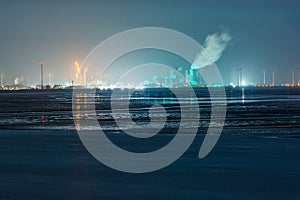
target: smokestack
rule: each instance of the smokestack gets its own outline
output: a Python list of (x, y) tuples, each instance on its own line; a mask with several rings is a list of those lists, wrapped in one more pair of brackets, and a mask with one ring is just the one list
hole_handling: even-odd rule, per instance
[(264, 69), (263, 71), (263, 83), (265, 86), (266, 82), (266, 73)]
[[(228, 81), (227, 85), (229, 86), (231, 82), (231, 75), (230, 70), (226, 71), (228, 72)], [(200, 84), (200, 77), (199, 79), (199, 86)]]
[(295, 83), (295, 74), (293, 69), (292, 71), (292, 84), (294, 87)]
[(48, 74), (48, 85), (50, 85), (51, 80), (51, 76), (49, 72)]
[(275, 86), (275, 71), (276, 70), (272, 69), (272, 86)]
[(298, 68), (298, 87), (300, 84), (300, 68)]
[(236, 79), (235, 73), (234, 69), (233, 71), (232, 69), (232, 83), (235, 84), (236, 82), (235, 77)]
[(242, 74), (243, 76), (242, 72), (242, 68), (240, 68), (240, 85), (243, 86), (243, 77)]
[(1, 77), (1, 87), (3, 87), (4, 86), (3, 81), (4, 74), (2, 72)]
[(238, 86), (242, 86), (242, 68), (238, 68), (237, 71), (237, 78)]
[(41, 68), (41, 73), (40, 77), (41, 81), (41, 90), (43, 90), (43, 65), (46, 63), (42, 61), (39, 63)]
[(240, 86), (240, 76), (239, 69), (235, 70), (237, 71), (237, 75), (236, 73), (237, 79), (237, 86)]

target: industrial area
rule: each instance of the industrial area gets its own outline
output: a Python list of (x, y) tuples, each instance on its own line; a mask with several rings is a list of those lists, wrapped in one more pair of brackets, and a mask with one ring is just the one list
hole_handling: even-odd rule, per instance
[(64, 83), (60, 83), (54, 84), (52, 80), (51, 74), (48, 74), (48, 81), (45, 81), (45, 77), (44, 73), (45, 61), (39, 62), (40, 70), (40, 84), (35, 85), (23, 84), (17, 79), (15, 79), (13, 84), (4, 84), (4, 74), (1, 74), (1, 85), (0, 90), (41, 90), (60, 89), (85, 88), (114, 89), (114, 88), (129, 89), (158, 88), (165, 87), (172, 88), (195, 87), (218, 87), (222, 86), (229, 87), (300, 87), (300, 68), (291, 71), (291, 78), (290, 82), (281, 84), (276, 84), (276, 77), (277, 71), (273, 68), (270, 75), (271, 77), (271, 82), (266, 81), (267, 72), (262, 69), (261, 76), (261, 83), (246, 82), (243, 77), (243, 72), (242, 67), (232, 71), (229, 80), (223, 84), (210, 84), (206, 83), (200, 74), (205, 73), (204, 70), (193, 69), (192, 67), (179, 67), (169, 71), (169, 73), (160, 74), (142, 82), (122, 83), (114, 84), (108, 83), (101, 79), (90, 81), (87, 78), (87, 67), (83, 70), (77, 61), (74, 62), (74, 70), (73, 79), (69, 80)]

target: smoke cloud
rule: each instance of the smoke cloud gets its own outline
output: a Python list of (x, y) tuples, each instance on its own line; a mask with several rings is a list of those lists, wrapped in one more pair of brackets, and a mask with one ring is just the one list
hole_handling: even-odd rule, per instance
[(14, 84), (16, 85), (20, 83), (19, 78), (20, 77), (16, 77), (14, 80)]
[(15, 85), (21, 84), (21, 83), (24, 79), (22, 76), (20, 77), (16, 77), (13, 82), (14, 82)]
[(204, 43), (203, 48), (204, 46), (204, 50), (198, 53), (191, 67), (194, 69), (202, 68), (206, 66), (211, 65), (213, 61), (214, 62), (218, 61), (221, 57), (224, 51), (228, 45), (232, 38), (228, 33), (215, 33), (207, 36)]

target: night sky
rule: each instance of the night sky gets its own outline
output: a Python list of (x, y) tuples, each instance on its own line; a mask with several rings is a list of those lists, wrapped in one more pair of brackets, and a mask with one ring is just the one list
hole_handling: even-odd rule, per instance
[(277, 83), (291, 82), (292, 69), (296, 71), (296, 80), (298, 80), (298, 69), (300, 65), (299, 47), (300, 43), (300, 0), (254, 0), (248, 1), (236, 0), (182, 1), (170, 0), (144, 1), (140, 0), (80, 1), (35, 1), (24, 0), (20, 1), (0, 0), (0, 73), (4, 74), (4, 84), (12, 84), (17, 76), (23, 84), (39, 84), (39, 60), (45, 60), (45, 75), (52, 74), (55, 83), (63, 83), (71, 79), (75, 60), (81, 62), (88, 53), (99, 43), (110, 36), (119, 32), (138, 27), (153, 26), (169, 28), (179, 31), (193, 38), (201, 44), (205, 43), (205, 38), (210, 34), (226, 32), (230, 35), (232, 39), (224, 51), (220, 59), (216, 63), (222, 73), (224, 80), (229, 80), (229, 73), (239, 68), (243, 68), (244, 76), (248, 82), (261, 83), (263, 78), (262, 71), (266, 70), (268, 83), (271, 83), (271, 71), (273, 67), (276, 71), (276, 77)]

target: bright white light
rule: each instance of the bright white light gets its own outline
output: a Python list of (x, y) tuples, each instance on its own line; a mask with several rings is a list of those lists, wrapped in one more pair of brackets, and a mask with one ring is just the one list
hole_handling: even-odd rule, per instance
[(242, 86), (247, 86), (246, 80), (245, 82), (243, 79), (242, 84)]
[(236, 86), (235, 84), (231, 82), (229, 85), (233, 87), (237, 87)]
[(140, 90), (145, 89), (145, 86), (138, 86), (134, 87), (134, 89)]
[(72, 85), (68, 82), (66, 82), (65, 81), (64, 86), (66, 86), (67, 87)]

